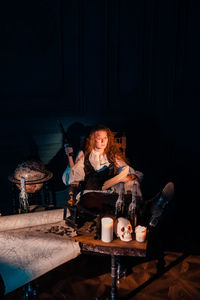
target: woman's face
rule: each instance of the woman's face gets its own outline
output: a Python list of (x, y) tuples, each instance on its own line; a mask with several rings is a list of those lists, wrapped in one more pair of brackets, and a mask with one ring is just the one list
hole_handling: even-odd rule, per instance
[(97, 151), (103, 152), (107, 145), (108, 141), (108, 139), (107, 132), (103, 130), (98, 130), (100, 131), (96, 131), (94, 135), (95, 141), (94, 145), (94, 149)]

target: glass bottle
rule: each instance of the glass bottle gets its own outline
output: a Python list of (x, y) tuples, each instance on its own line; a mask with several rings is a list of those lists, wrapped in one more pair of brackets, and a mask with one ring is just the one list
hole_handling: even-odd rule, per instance
[(125, 183), (121, 182), (119, 184), (119, 189), (118, 198), (116, 202), (115, 209), (115, 214), (116, 218), (123, 217), (124, 217), (125, 206), (124, 199), (124, 184)]
[(134, 183), (133, 185), (132, 192), (132, 200), (130, 204), (129, 203), (128, 214), (128, 219), (129, 219), (133, 229), (133, 232), (137, 224), (137, 220), (136, 207), (137, 191), (137, 184)]

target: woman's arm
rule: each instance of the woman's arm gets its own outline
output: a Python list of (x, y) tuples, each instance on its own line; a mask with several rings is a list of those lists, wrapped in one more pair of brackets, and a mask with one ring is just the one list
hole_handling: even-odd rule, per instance
[[(141, 181), (143, 177), (143, 173), (139, 171), (133, 170), (135, 169), (129, 166), (129, 173), (126, 178), (125, 178), (123, 182), (129, 182), (127, 181), (137, 179), (141, 182)], [(123, 169), (123, 167), (128, 166), (123, 160), (117, 159), (117, 164), (119, 173), (120, 173), (120, 169)]]
[[(132, 191), (133, 185), (133, 181), (137, 186), (137, 195), (141, 197), (142, 197), (142, 193), (140, 187), (140, 182), (141, 182), (143, 177), (143, 173), (139, 171), (137, 171), (131, 167), (127, 165), (124, 161), (120, 160), (117, 160), (117, 165), (119, 169), (119, 173), (120, 173), (120, 169), (123, 169), (123, 167), (128, 166), (129, 168), (129, 172), (127, 176), (122, 182), (124, 182), (124, 189), (126, 194), (128, 191)], [(120, 186), (116, 185), (115, 190), (118, 194), (119, 192), (119, 187)]]
[[(62, 179), (65, 185), (69, 185), (74, 182), (76, 182), (83, 181), (85, 177), (84, 166), (84, 155), (83, 151), (80, 151), (76, 159), (75, 163), (73, 163), (73, 158), (72, 161), (69, 159), (69, 165), (66, 169), (63, 174)], [(69, 157), (71, 157), (70, 155)]]
[(70, 168), (72, 168), (74, 165), (73, 156), (71, 155), (73, 152), (73, 148), (71, 147), (67, 147), (63, 148), (65, 149), (65, 154), (67, 155), (68, 159), (68, 163)]

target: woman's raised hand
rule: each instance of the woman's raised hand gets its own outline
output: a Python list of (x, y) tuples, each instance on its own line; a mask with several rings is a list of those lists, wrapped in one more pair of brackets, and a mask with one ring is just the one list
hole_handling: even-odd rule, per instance
[(71, 156), (72, 156), (73, 152), (73, 148), (68, 146), (64, 146), (65, 153), (68, 157)]

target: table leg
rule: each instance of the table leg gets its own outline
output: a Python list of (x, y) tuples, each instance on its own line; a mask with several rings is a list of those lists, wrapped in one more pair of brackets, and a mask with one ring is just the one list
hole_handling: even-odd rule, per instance
[(117, 274), (117, 266), (116, 257), (115, 255), (111, 255), (111, 277), (112, 281), (111, 294), (111, 300), (115, 300), (117, 299), (116, 296), (116, 290)]

